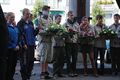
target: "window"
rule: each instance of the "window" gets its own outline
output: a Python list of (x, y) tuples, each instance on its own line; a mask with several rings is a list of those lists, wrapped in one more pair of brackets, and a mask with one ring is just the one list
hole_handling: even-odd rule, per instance
[(112, 13), (107, 13), (109, 14), (105, 14), (105, 19), (111, 19), (112, 17)]
[(9, 4), (10, 2), (10, 0), (0, 0), (0, 3), (3, 4)]
[(34, 5), (35, 1), (36, 0), (26, 0), (26, 5)]

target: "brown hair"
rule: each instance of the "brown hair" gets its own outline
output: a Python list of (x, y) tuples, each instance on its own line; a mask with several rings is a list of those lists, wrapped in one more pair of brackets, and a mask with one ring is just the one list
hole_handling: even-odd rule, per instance
[(114, 16), (120, 17), (120, 15), (118, 14), (114, 14)]
[(8, 12), (6, 15), (6, 19), (9, 19), (7, 18), (13, 14), (15, 13), (12, 12)]
[(59, 14), (55, 16), (55, 20), (56, 19), (59, 17), (63, 17)]
[(22, 14), (24, 15), (26, 11), (30, 11), (29, 10), (28, 8), (24, 8)]
[(67, 14), (67, 15), (72, 14), (73, 14), (73, 11), (69, 11)]
[(81, 21), (83, 21), (87, 18), (88, 20), (88, 18), (89, 17), (86, 16), (82, 17)]
[(103, 16), (101, 15), (97, 15), (96, 18), (96, 20), (101, 19), (103, 19)]

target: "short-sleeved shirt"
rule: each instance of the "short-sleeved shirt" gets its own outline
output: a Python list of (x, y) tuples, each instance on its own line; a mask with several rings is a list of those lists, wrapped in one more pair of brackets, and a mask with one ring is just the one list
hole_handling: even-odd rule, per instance
[(94, 26), (95, 34), (96, 39), (95, 39), (94, 43), (95, 45), (93, 46), (100, 48), (105, 48), (106, 46), (106, 40), (101, 38), (100, 38), (99, 34), (103, 29), (107, 29), (107, 27), (104, 23), (102, 26), (98, 25), (96, 25)]
[[(91, 25), (90, 24), (86, 30), (85, 30), (81, 28), (80, 29), (80, 35), (84, 36), (82, 37), (87, 37), (86, 34), (92, 34), (89, 36), (95, 36), (95, 34), (94, 27)], [(93, 45), (95, 43), (93, 42), (95, 41), (92, 40), (85, 42), (86, 41), (82, 42), (79, 43), (83, 44), (88, 44)]]
[[(73, 23), (71, 23), (67, 20), (65, 24), (64, 25), (68, 30), (71, 29), (75, 31), (79, 32), (79, 25), (77, 21), (76, 21)], [(70, 37), (66, 39), (66, 42), (69, 43), (77, 43), (78, 35), (76, 34), (72, 36), (74, 37), (70, 38)]]
[(111, 39), (110, 42), (110, 46), (113, 47), (120, 47), (120, 22), (118, 25), (112, 24), (109, 28), (116, 32), (117, 33), (117, 37), (119, 38)]

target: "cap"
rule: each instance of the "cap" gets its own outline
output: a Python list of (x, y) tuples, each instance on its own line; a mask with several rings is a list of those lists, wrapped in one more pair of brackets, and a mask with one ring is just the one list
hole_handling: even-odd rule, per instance
[(49, 10), (50, 8), (50, 6), (44, 5), (42, 9), (42, 11), (45, 10)]

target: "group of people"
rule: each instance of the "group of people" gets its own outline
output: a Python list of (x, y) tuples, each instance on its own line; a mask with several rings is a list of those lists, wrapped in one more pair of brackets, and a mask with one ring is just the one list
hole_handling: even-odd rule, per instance
[[(18, 59), (20, 60), (20, 65), (21, 69), (20, 69), (22, 80), (30, 80), (30, 78), (34, 64), (34, 51), (36, 46), (35, 44), (36, 36), (39, 36), (40, 50), (41, 60), (40, 58), (41, 68), (41, 75), (40, 73), (41, 78), (49, 79), (53, 78), (49, 75), (48, 68), (48, 62), (50, 62), (49, 56), (51, 56), (52, 54), (50, 53), (54, 52), (53, 53), (53, 57), (51, 61), (53, 64), (53, 76), (64, 77), (63, 73), (63, 67), (66, 60), (67, 66), (67, 72), (68, 76), (73, 77), (77, 76), (76, 66), (78, 54), (78, 49), (81, 48), (81, 52), (83, 60), (84, 70), (84, 76), (88, 76), (87, 67), (87, 55), (88, 53), (90, 59), (93, 71), (94, 76), (98, 77), (98, 74), (104, 74), (104, 56), (106, 48), (106, 40), (101, 38), (99, 34), (103, 29), (105, 29), (109, 28), (116, 32), (118, 37), (115, 38), (110, 40), (110, 50), (112, 62), (112, 73), (113, 75), (117, 75), (120, 71), (120, 58), (119, 60), (120, 54), (120, 42), (119, 38), (120, 32), (120, 25), (119, 21), (120, 17), (119, 14), (115, 14), (114, 17), (114, 21), (115, 21), (110, 27), (106, 26), (104, 22), (103, 23), (104, 17), (101, 15), (97, 15), (96, 18), (97, 21), (95, 26), (90, 25), (89, 19), (86, 16), (82, 18), (79, 22), (76, 20), (74, 15), (72, 11), (69, 11), (67, 15), (68, 17), (64, 25), (60, 24), (62, 17), (63, 16), (59, 15), (59, 14), (55, 16), (55, 21), (53, 21), (49, 15), (50, 7), (45, 5), (42, 9), (42, 13), (37, 19), (38, 22), (33, 23), (31, 18), (30, 15), (30, 10), (26, 8), (23, 9), (23, 15), (20, 21), (16, 24), (15, 19), (15, 14), (12, 12), (7, 13), (6, 17), (6, 21), (8, 30), (9, 37), (8, 35), (7, 53), (6, 62), (7, 63), (6, 68), (5, 79), (1, 79), (4, 80), (14, 80), (13, 78), (15, 71), (16, 64)], [(58, 35), (53, 35), (55, 36), (50, 35), (46, 35), (40, 34), (45, 32), (45, 30), (51, 26), (51, 25), (64, 28), (68, 31), (71, 30), (77, 33), (75, 33), (75, 34), (66, 38), (64, 38)], [(94, 40), (90, 40), (81, 42), (78, 43), (79, 37), (80, 36), (94, 36), (95, 38)], [(100, 69), (99, 69), (97, 61), (100, 54)]]
[(20, 21), (16, 24), (15, 19), (15, 14), (12, 12), (8, 12), (5, 16), (4, 14), (1, 7), (0, 6), (1, 14), (0, 18), (1, 22), (1, 27), (3, 27), (0, 32), (1, 32), (0, 35), (3, 36), (3, 37), (0, 48), (1, 54), (4, 54), (0, 56), (0, 80), (14, 80), (13, 78), (15, 71), (16, 64), (18, 59), (20, 60), (20, 64), (21, 68), (20, 73), (21, 71), (22, 80), (26, 80), (30, 78), (32, 69), (33, 69), (34, 61), (34, 57), (35, 41), (36, 31), (34, 30), (34, 26), (31, 20), (30, 15), (30, 10), (26, 8), (24, 9), (23, 10), (23, 15)]
[[(42, 61), (42, 69), (41, 76), (43, 76), (45, 77), (48, 72), (47, 68), (48, 66), (48, 62), (50, 62), (49, 55), (52, 55), (51, 53), (52, 45), (51, 43), (53, 43), (53, 59), (52, 58), (53, 66), (53, 76), (63, 77), (64, 75), (62, 74), (63, 68), (65, 61), (67, 64), (67, 75), (73, 77), (78, 75), (76, 70), (76, 66), (78, 54), (78, 49), (80, 48), (82, 55), (83, 59), (84, 71), (84, 75), (87, 76), (88, 74), (87, 69), (87, 53), (88, 53), (91, 63), (93, 70), (94, 75), (98, 77), (98, 73), (102, 75), (104, 75), (104, 62), (105, 64), (104, 58), (106, 47), (106, 39), (99, 36), (100, 32), (104, 29), (110, 29), (117, 33), (117, 37), (113, 39), (110, 39), (110, 50), (112, 62), (112, 73), (113, 75), (117, 75), (120, 71), (120, 67), (119, 69), (120, 64), (119, 59), (120, 55), (118, 54), (119, 52), (119, 16), (120, 18), (119, 14), (115, 14), (114, 17), (114, 23), (110, 26), (106, 26), (104, 22), (104, 17), (101, 15), (97, 15), (96, 18), (96, 25), (92, 26), (91, 24), (90, 26), (89, 18), (87, 17), (86, 16), (81, 19), (81, 21), (77, 21), (72, 11), (69, 11), (67, 15), (68, 17), (68, 18), (63, 26), (60, 24), (62, 16), (60, 15), (56, 15), (55, 17), (55, 21), (54, 23), (59, 27), (66, 28), (67, 31), (71, 30), (76, 32), (78, 33), (71, 36), (73, 37), (69, 36), (66, 38), (56, 35), (52, 36), (51, 35), (46, 37), (47, 36), (40, 35), (42, 40), (39, 39), (40, 43), (40, 53), (41, 57), (40, 61)], [(50, 26), (52, 22), (52, 21), (50, 18), (49, 13), (50, 7), (46, 8), (48, 9), (43, 9), (43, 14), (38, 18), (40, 23), (39, 24), (38, 26), (42, 29), (40, 32), (44, 31), (44, 28), (46, 28)], [(94, 35), (95, 39), (93, 40), (89, 40), (80, 42), (79, 40), (79, 36), (86, 37), (90, 36), (93, 37)], [(100, 70), (97, 62), (98, 60), (98, 55), (100, 58)], [(46, 78), (51, 78), (48, 74)], [(45, 17), (47, 16), (48, 18)], [(53, 26), (55, 26), (54, 24)]]

